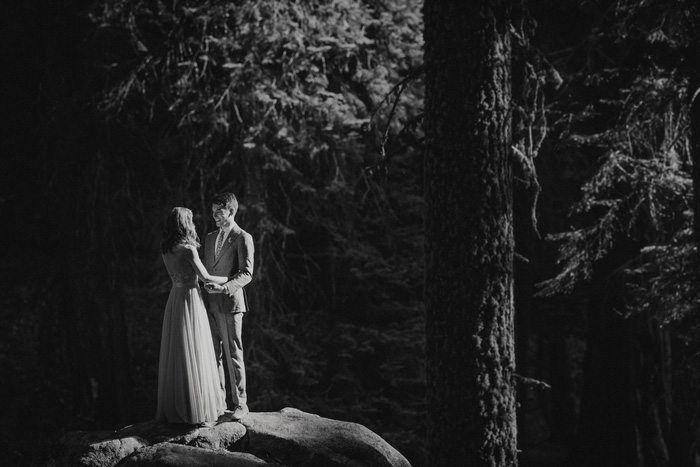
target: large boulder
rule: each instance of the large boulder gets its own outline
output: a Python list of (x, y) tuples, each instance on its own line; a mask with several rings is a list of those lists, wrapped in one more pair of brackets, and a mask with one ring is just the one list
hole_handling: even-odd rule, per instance
[(240, 423), (232, 422), (228, 419), (222, 417), (214, 428), (202, 428), (181, 424), (173, 424), (151, 421), (128, 426), (115, 431), (88, 432), (84, 431), (70, 432), (64, 435), (52, 449), (48, 460), (44, 463), (45, 467), (113, 467), (122, 459), (141, 448), (162, 443), (186, 445), (207, 449), (232, 449), (235, 444), (244, 437), (246, 430)]
[(409, 461), (379, 436), (367, 428), (359, 424), (328, 419), (291, 408), (287, 408), (278, 412), (268, 413), (255, 413), (241, 420), (248, 433), (248, 451), (260, 457), (277, 459), (288, 466), (331, 467), (360, 467), (364, 466), (383, 467), (410, 467)]
[(268, 466), (295, 467), (410, 467), (409, 462), (383, 439), (362, 425), (329, 419), (290, 408), (277, 412), (251, 413), (240, 421), (232, 421), (229, 415), (220, 418), (216, 426), (208, 429), (150, 421), (133, 425), (114, 431), (66, 433), (54, 447), (43, 467), (114, 467), (157, 466), (164, 467), (197, 466), (260, 467)]

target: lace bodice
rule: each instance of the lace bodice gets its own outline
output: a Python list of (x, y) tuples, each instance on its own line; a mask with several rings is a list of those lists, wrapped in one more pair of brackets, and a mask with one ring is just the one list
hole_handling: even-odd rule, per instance
[(163, 255), (163, 258), (165, 265), (174, 287), (196, 287), (198, 284), (198, 276), (193, 267), (187, 259), (182, 250), (174, 252), (176, 253)]
[(173, 272), (169, 272), (172, 281), (174, 286), (193, 286), (197, 284), (197, 275), (191, 266), (188, 264), (189, 270), (185, 269)]

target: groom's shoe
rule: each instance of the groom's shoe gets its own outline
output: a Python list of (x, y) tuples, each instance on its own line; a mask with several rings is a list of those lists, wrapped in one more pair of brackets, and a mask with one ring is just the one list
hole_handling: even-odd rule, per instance
[(246, 416), (249, 412), (247, 405), (245, 406), (240, 406), (239, 404), (233, 412), (233, 419), (235, 420), (239, 420)]

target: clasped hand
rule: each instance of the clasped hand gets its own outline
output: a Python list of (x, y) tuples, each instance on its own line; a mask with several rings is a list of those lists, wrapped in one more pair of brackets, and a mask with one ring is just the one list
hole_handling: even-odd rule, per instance
[(204, 287), (209, 293), (222, 293), (226, 289), (225, 286), (213, 283), (206, 283), (205, 282)]

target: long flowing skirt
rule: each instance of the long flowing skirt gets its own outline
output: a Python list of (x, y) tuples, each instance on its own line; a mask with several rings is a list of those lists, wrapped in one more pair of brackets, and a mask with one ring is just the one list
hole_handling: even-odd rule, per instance
[(225, 412), (225, 394), (222, 390), (217, 368), (209, 323), (199, 286), (172, 286), (165, 310), (161, 341), (158, 381), (158, 399), (156, 419), (173, 423), (186, 423), (193, 424), (215, 421)]

